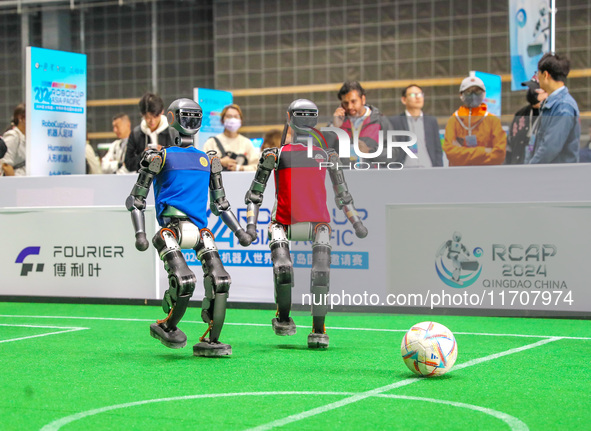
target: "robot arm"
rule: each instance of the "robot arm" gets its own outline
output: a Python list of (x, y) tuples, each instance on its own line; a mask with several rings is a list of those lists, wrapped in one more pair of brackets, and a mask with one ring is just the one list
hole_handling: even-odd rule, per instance
[(215, 151), (208, 151), (208, 155), (210, 159), (211, 172), (210, 179), (210, 208), (214, 215), (221, 217), (222, 221), (229, 227), (236, 236), (242, 246), (247, 246), (251, 244), (252, 240), (250, 236), (241, 226), (235, 215), (232, 211), (229, 203), (226, 197), (221, 174), (223, 168), (219, 159)]
[(441, 245), (436, 255), (436, 257), (440, 257), (449, 246), (451, 244), (451, 240), (447, 240)]
[(461, 247), (464, 252), (467, 256), (470, 256), (470, 253), (468, 249), (462, 244), (461, 243)]
[(144, 210), (146, 206), (146, 199), (149, 192), (150, 185), (154, 177), (162, 168), (164, 157), (164, 151), (159, 151), (149, 150), (144, 153), (140, 162), (140, 166), (138, 179), (126, 201), (126, 207), (131, 213), (132, 222), (134, 227), (136, 240), (135, 245), (139, 251), (144, 251), (149, 247), (149, 243), (146, 237)]
[(335, 201), (338, 208), (343, 210), (343, 211), (353, 226), (357, 237), (362, 238), (366, 237), (368, 233), (367, 229), (363, 224), (354, 205), (353, 199), (350, 193), (349, 193), (342, 169), (340, 167), (340, 162), (338, 154), (332, 149), (328, 149), (327, 152), (331, 165), (329, 168), (329, 173), (335, 194)]
[(277, 148), (270, 148), (263, 151), (252, 184), (245, 197), (245, 202), (247, 206), (247, 233), (251, 236), (253, 241), (257, 239), (257, 233), (256, 228), (260, 206), (263, 200), (263, 194), (269, 178), (275, 167), (277, 159)]

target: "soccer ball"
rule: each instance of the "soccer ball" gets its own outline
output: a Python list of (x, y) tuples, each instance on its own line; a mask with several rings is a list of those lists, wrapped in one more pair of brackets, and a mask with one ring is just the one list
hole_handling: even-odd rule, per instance
[(441, 375), (449, 371), (453, 366), (456, 360), (458, 351), (456, 342), (454, 336), (450, 330), (443, 325), (435, 322), (422, 322), (413, 326), (405, 335), (402, 340), (401, 349), (402, 358), (409, 369), (415, 373), (422, 376), (434, 376)]

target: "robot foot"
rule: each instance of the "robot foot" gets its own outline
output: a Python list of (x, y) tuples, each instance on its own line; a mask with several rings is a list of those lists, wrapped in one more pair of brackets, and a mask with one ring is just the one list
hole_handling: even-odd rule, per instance
[(187, 339), (186, 335), (179, 329), (177, 328), (174, 330), (167, 330), (159, 324), (155, 323), (150, 325), (150, 335), (155, 338), (161, 341), (161, 343), (167, 347), (174, 349), (182, 348), (186, 345)]
[(208, 338), (204, 338), (203, 341), (193, 346), (193, 355), (201, 357), (216, 357), (227, 356), (232, 354), (232, 350), (230, 345), (222, 343), (218, 341), (213, 342)]
[(328, 348), (329, 344), (329, 335), (322, 333), (315, 333), (313, 332), (308, 335), (307, 343), (308, 341), (308, 347), (314, 349), (318, 348), (320, 349), (324, 349)]
[(272, 324), (275, 334), (279, 336), (288, 336), (295, 335), (297, 330), (296, 331), (296, 326), (292, 318), (290, 316), (287, 321), (281, 321), (277, 318), (272, 318)]

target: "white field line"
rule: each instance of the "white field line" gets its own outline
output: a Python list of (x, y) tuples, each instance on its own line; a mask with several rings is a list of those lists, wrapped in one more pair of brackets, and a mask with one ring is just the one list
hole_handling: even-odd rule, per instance
[(47, 326), (32, 325), (12, 324), (0, 324), (0, 326), (13, 327), (41, 328), (44, 329), (64, 329), (61, 331), (57, 331), (46, 333), (22, 337), (3, 340), (0, 340), (0, 343), (4, 343), (8, 342), (17, 341), (35, 338), (66, 333), (71, 332), (90, 329), (91, 328), (77, 327), (69, 327)]
[[(157, 319), (120, 318), (102, 317), (74, 316), (56, 316), (12, 315), (0, 315), (0, 318), (19, 318), (42, 319), (63, 319), (86, 320), (111, 321), (149, 322), (153, 322)], [(591, 340), (591, 337), (576, 337), (556, 335), (510, 334), (487, 333), (465, 332), (459, 332), (453, 331), (454, 334), (461, 335), (477, 335), (482, 336), (505, 337), (540, 338), (556, 338), (572, 340)], [(347, 327), (327, 327), (326, 330), (340, 330), (361, 331), (384, 332), (395, 332), (404, 333), (409, 330), (405, 329), (361, 328)], [(269, 324), (255, 323), (225, 322), (224, 325), (239, 326), (271, 327)], [(188, 321), (183, 320), (182, 324), (203, 324), (202, 321)]]
[[(415, 383), (423, 379), (418, 378), (410, 378), (355, 395), (348, 398), (293, 415), (265, 424), (250, 429), (247, 431), (261, 431), (283, 426), (298, 421), (339, 408), (388, 391)], [(455, 370), (463, 369), (468, 367), (533, 348), (561, 339), (561, 337), (552, 337), (527, 345), (473, 360), (467, 362), (454, 367)]]
[[(70, 416), (61, 418), (43, 427), (40, 431), (57, 431), (66, 425), (84, 418), (113, 410), (129, 408), (147, 404), (202, 399), (206, 399), (230, 397), (255, 396), (318, 395), (324, 396), (328, 395), (351, 396), (356, 394), (353, 392), (337, 392), (285, 391), (283, 392), (255, 392), (211, 394), (204, 394), (166, 398), (146, 400), (104, 407), (74, 414)], [(528, 430), (527, 425), (518, 419), (502, 412), (482, 407), (469, 404), (451, 401), (427, 398), (400, 395), (384, 394), (379, 394), (375, 397), (380, 397), (388, 399), (399, 399), (434, 403), (453, 406), (481, 412), (499, 419), (507, 424), (511, 430), (520, 431), (524, 431)]]

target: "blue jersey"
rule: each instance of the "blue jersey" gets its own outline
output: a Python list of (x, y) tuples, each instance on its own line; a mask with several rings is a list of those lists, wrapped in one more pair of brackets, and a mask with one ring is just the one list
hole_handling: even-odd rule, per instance
[(185, 213), (194, 224), (200, 229), (207, 227), (207, 210), (210, 174), (210, 165), (208, 156), (203, 152), (193, 147), (182, 148), (178, 147), (170, 147), (165, 150), (163, 166), (160, 172), (153, 179), (157, 218), (161, 226), (165, 225), (162, 214), (167, 206), (171, 206)]

